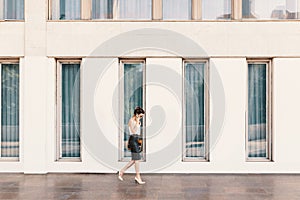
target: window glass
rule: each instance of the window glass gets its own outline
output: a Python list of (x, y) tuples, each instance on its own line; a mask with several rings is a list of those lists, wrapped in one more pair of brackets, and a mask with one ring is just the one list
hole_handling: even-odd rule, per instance
[(231, 19), (231, 0), (202, 0), (202, 19), (206, 20), (225, 19)]
[(170, 20), (187, 20), (191, 19), (191, 0), (163, 0), (163, 19)]
[(1, 75), (1, 157), (10, 157), (19, 158), (19, 64), (2, 64)]

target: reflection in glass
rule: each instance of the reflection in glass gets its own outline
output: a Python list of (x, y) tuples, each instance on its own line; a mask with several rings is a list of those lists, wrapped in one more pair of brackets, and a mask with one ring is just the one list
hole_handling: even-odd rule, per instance
[(191, 0), (163, 0), (163, 19), (170, 20), (187, 20), (191, 19)]
[(268, 158), (268, 150), (267, 120), (268, 113), (267, 112), (267, 64), (248, 64), (248, 148), (248, 157)]
[(129, 0), (131, 1), (125, 0), (118, 0), (118, 6), (117, 4), (118, 10), (117, 18), (120, 19), (137, 19), (144, 20), (142, 19), (149, 20), (152, 18), (152, 0)]
[(247, 0), (243, 0), (242, 10), (243, 18), (267, 19), (298, 19), (299, 17), (300, 4), (300, 0)]
[(186, 158), (194, 158), (205, 157), (205, 111), (205, 63), (185, 63), (185, 76), (184, 74), (185, 82), (184, 86), (185, 104), (185, 134), (186, 142), (185, 146), (186, 150), (185, 155)]
[(206, 20), (223, 19), (231, 19), (231, 0), (221, 0), (223, 1), (217, 0), (202, 0), (202, 19)]

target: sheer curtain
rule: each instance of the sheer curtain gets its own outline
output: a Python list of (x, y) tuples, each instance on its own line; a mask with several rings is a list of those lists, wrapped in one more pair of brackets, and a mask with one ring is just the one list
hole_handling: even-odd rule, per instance
[(117, 18), (120, 19), (146, 19), (150, 20), (152, 17), (152, 0), (117, 0), (117, 9), (118, 7)]
[(205, 96), (205, 63), (185, 63), (185, 85), (184, 89), (185, 99), (185, 132), (186, 142), (185, 146), (186, 150), (186, 157), (189, 158), (205, 157)]
[(172, 20), (187, 20), (191, 19), (191, 0), (163, 0), (163, 19)]
[(202, 19), (212, 20), (217, 19), (231, 19), (231, 0), (202, 0)]
[(112, 19), (113, 17), (113, 0), (93, 0), (92, 3), (92, 19)]
[(260, 1), (252, 0), (243, 0), (242, 3), (242, 10), (243, 18), (247, 18), (266, 19), (298, 19), (300, 16), (299, 17), (300, 5), (300, 0), (264, 0), (263, 1), (259, 0)]
[(23, 20), (24, 18), (24, 0), (2, 0), (3, 4), (0, 8), (4, 8), (4, 10), (2, 16), (0, 14), (0, 17), (5, 18), (3, 19), (18, 20)]
[(61, 85), (62, 89), (61, 91), (62, 99), (61, 106), (62, 104), (61, 121), (61, 143), (62, 157), (80, 157), (80, 64), (62, 64), (62, 80)]
[(2, 64), (1, 75), (1, 157), (19, 157), (19, 64)]
[(263, 158), (267, 157), (267, 148), (268, 144), (267, 137), (267, 127), (266, 129), (267, 123), (267, 64), (248, 64), (248, 157), (263, 157)]
[[(138, 106), (143, 107), (143, 67), (144, 63), (124, 63), (124, 93), (124, 103), (123, 101), (124, 109), (124, 145), (123, 143), (124, 150), (124, 157), (130, 157), (131, 155), (127, 148), (127, 144), (129, 137), (129, 130), (128, 125), (129, 119), (133, 116), (135, 107)], [(143, 129), (141, 129), (141, 134), (143, 134)], [(143, 128), (143, 123), (141, 127)]]
[(52, 0), (52, 19), (57, 20), (77, 20), (81, 19), (81, 0)]

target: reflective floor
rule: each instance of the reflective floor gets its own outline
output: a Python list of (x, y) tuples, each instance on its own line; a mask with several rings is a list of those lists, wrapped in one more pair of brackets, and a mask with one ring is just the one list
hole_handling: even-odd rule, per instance
[(204, 199), (218, 200), (225, 199), (231, 200), (235, 199), (240, 200), (247, 199), (256, 200), (260, 199), (285, 200), (292, 200), (300, 199), (300, 175), (234, 175), (182, 174), (142, 174), (143, 178), (147, 183), (144, 185), (139, 185), (134, 182), (134, 174), (126, 174), (124, 177), (124, 182), (118, 181), (116, 174), (59, 174), (37, 175), (9, 174), (0, 174), (0, 199), (64, 199), (154, 199)]

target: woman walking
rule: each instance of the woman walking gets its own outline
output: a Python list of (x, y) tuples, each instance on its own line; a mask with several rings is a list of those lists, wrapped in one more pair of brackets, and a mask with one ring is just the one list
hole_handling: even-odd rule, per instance
[(140, 184), (145, 184), (144, 180), (143, 182), (140, 175), (139, 168), (141, 157), (141, 152), (142, 150), (140, 144), (139, 146), (140, 130), (141, 123), (140, 121), (144, 115), (145, 114), (144, 110), (140, 107), (136, 107), (134, 111), (134, 115), (131, 118), (128, 123), (129, 131), (130, 135), (128, 143), (128, 147), (130, 148), (131, 152), (132, 160), (127, 163), (118, 173), (118, 176), (119, 180), (123, 181), (123, 176), (126, 170), (132, 166), (133, 165), (135, 165), (136, 176), (135, 177), (135, 181)]

